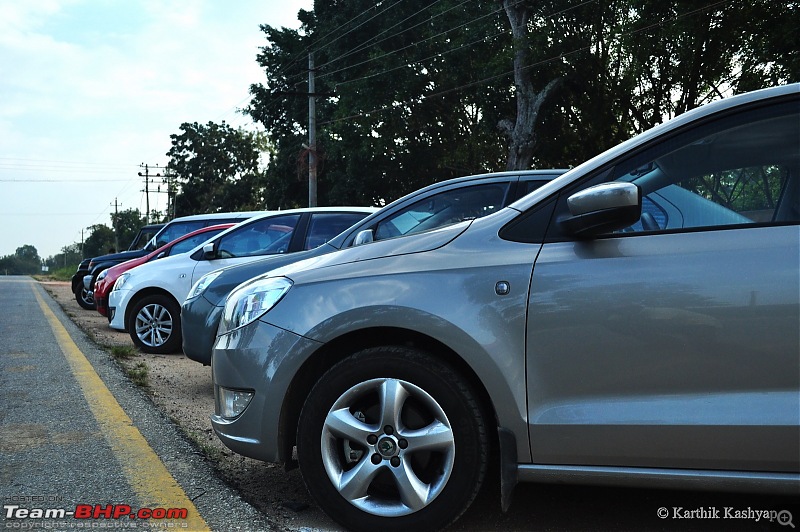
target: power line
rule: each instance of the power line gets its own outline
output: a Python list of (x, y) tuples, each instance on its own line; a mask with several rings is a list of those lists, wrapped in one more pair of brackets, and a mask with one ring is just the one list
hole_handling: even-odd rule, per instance
[(44, 179), (16, 178), (0, 178), (0, 182), (25, 183), (60, 183), (69, 185), (77, 183), (82, 183), (101, 184), (111, 182), (128, 182), (132, 179), (105, 179), (101, 180), (93, 179), (70, 179), (68, 180), (48, 178)]
[[(459, 86), (429, 94), (415, 97), (403, 102), (398, 102), (369, 111), (358, 113), (352, 115), (318, 123), (319, 126), (331, 124), (362, 117), (400, 107), (414, 102), (418, 102), (442, 96), (468, 88), (489, 83), (512, 75), (516, 71), (512, 70)], [(627, 32), (620, 32), (616, 37), (630, 36), (658, 27), (677, 22), (679, 20), (717, 7), (728, 3), (732, 0), (721, 0), (719, 1), (687, 12), (669, 19)], [(593, 43), (589, 45), (533, 63), (522, 68), (523, 70), (527, 70), (590, 50), (594, 47)], [(365, 79), (376, 75), (370, 75), (360, 79)], [(378, 74), (388, 74), (388, 70)], [(552, 17), (561, 12), (551, 15)], [(346, 83), (357, 81), (353, 80)]]

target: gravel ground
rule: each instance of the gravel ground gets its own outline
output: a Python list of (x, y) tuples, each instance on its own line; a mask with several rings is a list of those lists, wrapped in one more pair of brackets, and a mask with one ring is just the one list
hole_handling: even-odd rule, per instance
[[(213, 411), (213, 390), (210, 367), (191, 361), (182, 354), (154, 355), (134, 351), (134, 355), (119, 362), (129, 368), (143, 362), (148, 368), (148, 393), (154, 402), (177, 424), (212, 463), (223, 480), (239, 491), (242, 497), (285, 530), (340, 530), (310, 499), (297, 469), (288, 472), (280, 465), (264, 463), (240, 456), (227, 449), (213, 433), (209, 418)], [(123, 346), (134, 348), (128, 333), (112, 330), (108, 325), (107, 319), (96, 312), (82, 309), (76, 302), (68, 282), (42, 282), (41, 284), (62, 307), (69, 316), (90, 338), (103, 347)]]

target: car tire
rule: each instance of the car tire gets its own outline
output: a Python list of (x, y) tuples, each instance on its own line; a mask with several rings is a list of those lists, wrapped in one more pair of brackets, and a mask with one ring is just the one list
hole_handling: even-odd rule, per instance
[(179, 350), (182, 341), (180, 323), (180, 309), (178, 305), (172, 298), (162, 295), (152, 295), (143, 298), (136, 303), (130, 315), (128, 327), (129, 334), (135, 345), (141, 350), (147, 353), (160, 354), (173, 353)]
[(95, 310), (96, 308), (95, 302), (92, 293), (85, 288), (83, 283), (83, 279), (81, 279), (76, 287), (75, 292), (75, 297), (77, 302), (83, 309), (88, 310)]
[(339, 523), (352, 530), (440, 530), (452, 523), (467, 509), (480, 489), (487, 468), (488, 440), (485, 422), (476, 398), (466, 381), (450, 366), (424, 352), (408, 347), (390, 346), (365, 349), (339, 362), (318, 380), (304, 403), (298, 424), (297, 455), (304, 482), (311, 495), (325, 512)]

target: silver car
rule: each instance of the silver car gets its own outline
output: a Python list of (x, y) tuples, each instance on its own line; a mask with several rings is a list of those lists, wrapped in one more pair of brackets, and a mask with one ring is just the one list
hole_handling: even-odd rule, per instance
[(227, 295), (237, 286), (253, 277), (288, 264), (364, 243), (428, 230), (459, 220), (459, 216), (473, 218), (487, 215), (508, 205), (565, 172), (560, 169), (503, 172), (466, 176), (438, 182), (413, 192), (393, 202), (349, 228), (342, 227), (342, 232), (317, 247), (292, 254), (273, 255), (245, 264), (232, 266), (213, 271), (197, 281), (184, 302), (180, 313), (183, 336), (183, 350), (187, 357), (205, 365), (210, 365), (214, 342)]
[(223, 443), (240, 454), (271, 462), (298, 462), (310, 494), (333, 519), (354, 530), (437, 530), (455, 521), (479, 491), (490, 459), (498, 459), (504, 508), (517, 481), (585, 483), (800, 493), (800, 84), (734, 96), (693, 110), (605, 152), (495, 214), (426, 232), (377, 241), (294, 264), (241, 284), (228, 297), (212, 359), (216, 404), (212, 425)]

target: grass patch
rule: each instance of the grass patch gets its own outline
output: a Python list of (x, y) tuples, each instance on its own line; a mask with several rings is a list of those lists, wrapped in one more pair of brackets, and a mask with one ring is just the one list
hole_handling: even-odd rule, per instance
[(113, 345), (109, 347), (110, 353), (113, 358), (117, 360), (128, 360), (132, 358), (138, 354), (137, 349), (132, 346)]
[(124, 367), (124, 371), (134, 384), (143, 388), (149, 388), (148, 369), (147, 364), (140, 362), (135, 365), (130, 367)]

